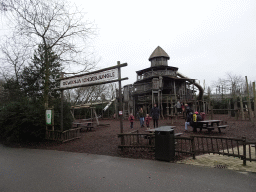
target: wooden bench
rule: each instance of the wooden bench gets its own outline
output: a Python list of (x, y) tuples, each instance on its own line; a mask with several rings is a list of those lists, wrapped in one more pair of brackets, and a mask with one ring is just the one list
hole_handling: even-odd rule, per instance
[(73, 122), (73, 127), (77, 128), (81, 126), (82, 124), (83, 123)]
[(94, 128), (93, 123), (94, 122), (86, 122), (82, 124), (84, 125), (82, 126), (81, 127), (81, 131), (83, 129), (87, 129), (87, 131), (91, 130), (90, 131)]
[(202, 132), (202, 129), (207, 129), (208, 131), (209, 132), (210, 132), (216, 128), (214, 127), (207, 127), (203, 126), (205, 127), (200, 127), (200, 132)]
[(221, 133), (221, 129), (224, 129), (230, 125), (221, 125), (217, 126), (217, 127), (219, 131), (219, 133)]

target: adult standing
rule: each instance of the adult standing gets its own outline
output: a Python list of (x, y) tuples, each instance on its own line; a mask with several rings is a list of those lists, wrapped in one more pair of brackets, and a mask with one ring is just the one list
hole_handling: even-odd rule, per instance
[(177, 101), (176, 108), (177, 106), (177, 112), (180, 113), (181, 113), (181, 105), (180, 101)]
[(144, 113), (143, 108), (140, 108), (139, 112), (139, 116), (141, 128), (144, 127), (144, 118), (145, 114)]
[(158, 121), (160, 113), (160, 111), (156, 104), (154, 104), (154, 106), (151, 111), (151, 115), (153, 120), (154, 128), (158, 127)]
[(188, 105), (189, 104), (185, 104), (186, 115), (185, 122), (185, 132), (188, 132), (188, 128), (189, 124), (191, 127), (192, 125), (191, 126), (192, 118), (193, 113), (191, 109)]

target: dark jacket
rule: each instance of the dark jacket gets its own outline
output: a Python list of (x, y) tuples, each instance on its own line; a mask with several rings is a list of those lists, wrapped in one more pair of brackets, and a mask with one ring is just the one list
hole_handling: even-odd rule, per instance
[(189, 122), (191, 122), (187, 120), (187, 119), (191, 114), (192, 113), (193, 115), (193, 111), (188, 105), (185, 109), (186, 111), (186, 121)]
[(153, 107), (151, 111), (152, 120), (153, 119), (159, 119), (160, 111), (158, 107)]
[(191, 112), (189, 112), (186, 117), (186, 122), (188, 122), (192, 123), (193, 121), (193, 113)]
[(145, 115), (144, 111), (141, 111), (140, 109), (139, 114), (139, 118), (141, 118), (145, 117)]

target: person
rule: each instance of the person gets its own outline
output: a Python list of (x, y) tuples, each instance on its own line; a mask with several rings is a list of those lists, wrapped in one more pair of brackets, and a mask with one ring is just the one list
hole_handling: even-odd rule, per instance
[(195, 113), (197, 117), (197, 121), (202, 121), (203, 120), (201, 114), (200, 114), (196, 111)]
[(132, 113), (129, 115), (128, 121), (129, 119), (130, 124), (130, 128), (133, 129), (133, 127), (134, 117)]
[(190, 108), (188, 104), (185, 104), (185, 108), (186, 118), (187, 116), (191, 111), (193, 113), (192, 109)]
[(177, 113), (181, 113), (181, 109), (182, 111), (181, 106), (181, 105), (180, 101), (177, 101), (176, 108), (177, 106)]
[(182, 102), (181, 106), (182, 112), (183, 117), (185, 117), (185, 106)]
[(141, 128), (144, 127), (144, 113), (143, 108), (140, 108), (139, 115)]
[(160, 113), (160, 111), (156, 104), (154, 104), (154, 106), (151, 111), (151, 116), (153, 120), (154, 128), (158, 127), (158, 121)]
[(188, 132), (188, 126), (192, 126), (192, 117), (193, 113), (191, 112), (189, 112), (186, 117), (185, 126), (185, 132)]
[(193, 116), (192, 118), (193, 113), (191, 109), (188, 105), (189, 104), (185, 104), (185, 111), (186, 109), (185, 114), (186, 114), (185, 119), (185, 132), (188, 132), (188, 126), (192, 126), (192, 122), (193, 118), (192, 120)]
[(200, 114), (196, 111), (195, 111), (193, 115), (193, 120), (191, 125), (193, 128), (193, 132), (197, 132), (197, 123), (198, 121), (202, 121), (202, 118)]
[(149, 128), (149, 124), (151, 119), (153, 119), (148, 115), (150, 114), (146, 114), (145, 120), (147, 128)]

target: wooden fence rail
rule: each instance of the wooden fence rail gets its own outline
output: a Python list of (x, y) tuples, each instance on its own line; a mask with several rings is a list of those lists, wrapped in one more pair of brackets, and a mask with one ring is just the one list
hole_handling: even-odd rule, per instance
[[(208, 153), (237, 157), (243, 160), (243, 164), (246, 165), (246, 161), (256, 161), (256, 151), (255, 144), (256, 146), (256, 141), (247, 141), (245, 137), (239, 138), (218, 137), (210, 136), (193, 136), (187, 137), (175, 136), (175, 150), (176, 154), (181, 154), (192, 155), (194, 159), (196, 155)], [(155, 135), (150, 133), (146, 134), (141, 134), (136, 131), (133, 132), (120, 134), (117, 136), (123, 138), (123, 143), (117, 147), (121, 148), (155, 148)], [(253, 149), (254, 146), (254, 151)]]
[(57, 130), (51, 131), (53, 130), (46, 130), (46, 138), (47, 140), (51, 140), (65, 142), (75, 139), (80, 138), (81, 136), (81, 128), (76, 128), (74, 129), (70, 129), (62, 132)]
[(155, 135), (151, 133), (138, 133), (137, 131), (133, 131), (135, 132), (127, 133), (118, 134), (118, 138), (119, 136), (123, 142), (123, 144), (121, 143), (122, 144), (117, 147), (122, 148), (154, 148), (155, 146)]
[[(241, 158), (239, 159), (243, 160), (243, 164), (246, 165), (246, 161), (256, 161), (256, 151), (255, 147), (256, 141), (246, 141), (246, 138), (244, 137), (240, 139), (238, 138), (227, 138), (221, 137), (201, 136), (192, 136), (188, 137), (176, 137), (175, 140), (176, 141), (175, 152), (179, 153), (192, 154), (192, 155), (195, 160), (195, 156), (199, 154), (211, 153), (215, 154), (231, 156)], [(253, 149), (254, 146), (254, 151)]]

